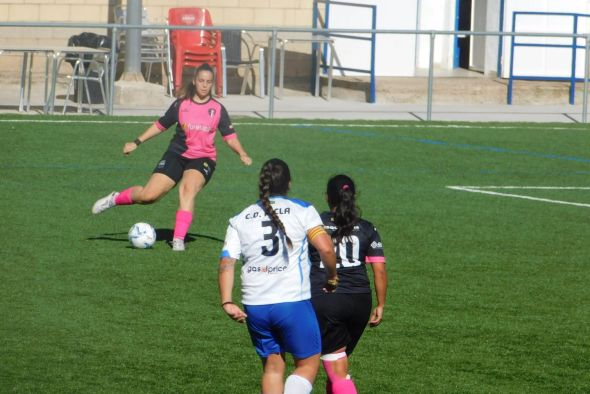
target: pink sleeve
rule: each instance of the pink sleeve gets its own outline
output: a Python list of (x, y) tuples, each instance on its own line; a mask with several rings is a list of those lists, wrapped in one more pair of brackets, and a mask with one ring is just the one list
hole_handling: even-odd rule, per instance
[(372, 263), (385, 263), (385, 257), (383, 256), (366, 256), (365, 261), (365, 262), (369, 264)]
[(157, 121), (154, 123), (157, 128), (161, 131), (165, 131), (167, 129), (158, 121)]
[(226, 141), (233, 139), (237, 137), (237, 134), (235, 133), (234, 133), (227, 135), (223, 136), (223, 140)]

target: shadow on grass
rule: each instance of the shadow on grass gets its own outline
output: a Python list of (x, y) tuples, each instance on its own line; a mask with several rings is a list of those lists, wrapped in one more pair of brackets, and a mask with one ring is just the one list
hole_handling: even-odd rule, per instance
[[(106, 233), (99, 236), (89, 237), (88, 236), (87, 240), (92, 241), (104, 241), (125, 242), (129, 242), (126, 232), (119, 232), (117, 233)], [(156, 229), (156, 242), (165, 242), (169, 244), (172, 242), (174, 232), (173, 229), (164, 228)], [(206, 239), (222, 243), (224, 242), (224, 240), (210, 235), (193, 233), (188, 233), (185, 239), (185, 243), (189, 243), (195, 241), (200, 238), (201, 239)]]

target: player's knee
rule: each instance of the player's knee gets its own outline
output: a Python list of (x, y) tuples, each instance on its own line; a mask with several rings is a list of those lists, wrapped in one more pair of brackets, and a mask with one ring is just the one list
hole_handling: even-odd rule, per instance
[(197, 185), (187, 184), (182, 184), (179, 189), (180, 196), (183, 198), (188, 199), (194, 199), (196, 195), (200, 192), (201, 188), (201, 187)]
[(262, 359), (263, 363), (263, 367), (264, 371), (271, 371), (283, 374), (286, 366), (285, 362), (281, 354), (277, 352), (278, 353), (272, 353), (266, 358)]
[(335, 368), (336, 364), (340, 361), (347, 359), (347, 353), (343, 352), (328, 354), (321, 356), (321, 360), (323, 364), (327, 375), (330, 380), (334, 381), (338, 379), (344, 379), (348, 373), (346, 368)]

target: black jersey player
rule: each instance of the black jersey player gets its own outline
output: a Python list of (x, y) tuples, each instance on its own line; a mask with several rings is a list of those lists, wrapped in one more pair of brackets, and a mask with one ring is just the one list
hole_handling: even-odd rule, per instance
[[(333, 394), (345, 394), (356, 393), (356, 388), (348, 373), (348, 359), (361, 337), (367, 324), (377, 326), (382, 319), (387, 287), (384, 252), (379, 234), (374, 226), (370, 222), (360, 218), (356, 200), (354, 180), (345, 175), (338, 175), (329, 179), (327, 187), (327, 198), (330, 211), (321, 215), (326, 231), (332, 236), (337, 259), (337, 271), (339, 278), (339, 285), (335, 293), (326, 293), (323, 289), (326, 279), (326, 272), (317, 252), (310, 247), (312, 301), (319, 323), (322, 336), (322, 361), (328, 378), (326, 392)], [(373, 272), (377, 305), (373, 310), (370, 281), (367, 272), (367, 263), (371, 266)]]

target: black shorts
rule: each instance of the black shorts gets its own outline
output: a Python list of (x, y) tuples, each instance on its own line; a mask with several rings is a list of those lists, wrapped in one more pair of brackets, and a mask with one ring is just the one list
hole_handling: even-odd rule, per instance
[(153, 172), (156, 173), (161, 173), (168, 176), (177, 184), (181, 179), (185, 170), (193, 169), (199, 171), (204, 177), (207, 184), (215, 171), (216, 162), (209, 158), (189, 159), (173, 152), (167, 151), (158, 163)]
[(317, 316), (322, 338), (322, 354), (328, 354), (346, 346), (346, 352), (349, 356), (353, 351), (361, 337), (369, 320), (372, 307), (372, 298), (370, 293), (360, 294), (349, 294), (327, 293), (311, 299), (311, 300)]

